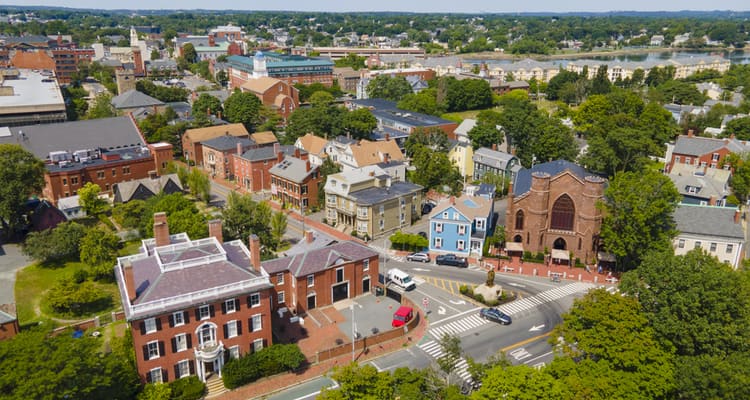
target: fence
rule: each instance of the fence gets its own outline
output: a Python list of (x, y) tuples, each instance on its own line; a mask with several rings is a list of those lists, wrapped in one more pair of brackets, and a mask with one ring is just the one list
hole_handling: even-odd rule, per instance
[(70, 328), (77, 330), (82, 330), (84, 331), (93, 328), (101, 327), (120, 320), (124, 319), (125, 315), (124, 311), (114, 311), (107, 314), (100, 315), (88, 320), (79, 321), (73, 324), (56, 328), (52, 331), (52, 335), (57, 335)]

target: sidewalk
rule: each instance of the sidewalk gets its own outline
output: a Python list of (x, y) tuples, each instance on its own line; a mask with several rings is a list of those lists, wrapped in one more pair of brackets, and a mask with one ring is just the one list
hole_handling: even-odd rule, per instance
[(601, 284), (615, 283), (619, 280), (619, 276), (613, 275), (604, 270), (600, 273), (592, 267), (589, 271), (583, 268), (577, 268), (566, 265), (550, 264), (552, 265), (520, 261), (520, 257), (514, 257), (509, 260), (490, 258), (483, 259), (479, 266), (488, 271), (491, 267), (498, 273), (511, 275), (516, 274), (530, 276), (535, 276), (550, 277), (552, 273), (557, 273), (562, 280), (570, 280), (596, 283)]

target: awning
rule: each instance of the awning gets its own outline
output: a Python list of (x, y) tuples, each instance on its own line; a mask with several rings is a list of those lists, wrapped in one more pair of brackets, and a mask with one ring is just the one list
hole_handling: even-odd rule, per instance
[(522, 243), (516, 242), (506, 242), (505, 250), (508, 251), (519, 252), (523, 252), (523, 247)]
[(614, 254), (610, 253), (602, 252), (598, 252), (597, 255), (597, 259), (600, 261), (613, 263), (616, 262), (616, 258)]
[(552, 249), (551, 252), (551, 257), (552, 259), (563, 260), (569, 261), (569, 253), (565, 250)]

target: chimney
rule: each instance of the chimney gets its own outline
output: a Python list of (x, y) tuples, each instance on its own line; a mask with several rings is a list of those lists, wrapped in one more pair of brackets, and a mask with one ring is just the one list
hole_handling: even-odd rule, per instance
[(124, 261), (123, 265), (124, 281), (128, 298), (131, 303), (135, 300), (137, 296), (135, 286), (134, 275), (131, 261)]
[(241, 142), (238, 142), (236, 146), (237, 155), (239, 156), (242, 155), (243, 151), (243, 147)]
[(735, 139), (735, 135), (733, 132), (731, 135), (730, 133), (730, 138), (728, 139), (733, 140)]
[(219, 243), (223, 243), (222, 221), (219, 219), (215, 219), (208, 221), (209, 236), (218, 239)]
[(383, 156), (383, 162), (387, 164), (388, 163), (390, 162), (390, 157), (389, 153), (384, 153)]
[(156, 170), (150, 170), (149, 172), (148, 170), (149, 178), (153, 180), (158, 178), (158, 174)]
[(493, 151), (497, 151), (497, 144), (495, 143), (492, 144), (492, 149)]
[(280, 151), (276, 153), (277, 157), (277, 162), (280, 163), (283, 161), (284, 157), (284, 153)]
[(222, 119), (222, 111), (218, 111), (217, 113), (217, 117), (218, 119)]
[(276, 141), (273, 145), (273, 150), (274, 154), (276, 154), (280, 152), (280, 144), (277, 142)]
[(295, 148), (294, 155), (294, 157), (299, 159), (301, 156), (300, 150), (299, 148)]
[(208, 41), (209, 47), (215, 47), (215, 39), (213, 34), (210, 34), (208, 38)]
[(306, 170), (308, 173), (311, 169), (311, 165), (309, 160), (306, 160)]
[(154, 225), (153, 227), (155, 243), (157, 247), (168, 245), (170, 244), (170, 238), (169, 229), (167, 221), (167, 216), (165, 212), (159, 212), (154, 214)]
[(309, 230), (305, 231), (305, 238), (307, 243), (312, 243), (314, 240), (313, 232), (312, 230)]
[(689, 129), (687, 134), (689, 138), (690, 137), (693, 137), (694, 135), (694, 131), (693, 129)]
[(387, 133), (385, 135), (385, 140), (387, 143), (390, 139), (390, 135), (391, 134)]
[(710, 206), (715, 206), (716, 204), (716, 196), (712, 196), (714, 195), (710, 196), (708, 204)]
[(741, 214), (740, 210), (738, 209), (735, 210), (734, 219), (734, 223), (737, 224), (740, 222)]
[(256, 272), (260, 272), (260, 240), (258, 236), (252, 233), (249, 238), (250, 263), (250, 268)]
[(455, 200), (455, 196), (450, 196), (450, 203), (451, 205), (455, 205), (456, 204)]

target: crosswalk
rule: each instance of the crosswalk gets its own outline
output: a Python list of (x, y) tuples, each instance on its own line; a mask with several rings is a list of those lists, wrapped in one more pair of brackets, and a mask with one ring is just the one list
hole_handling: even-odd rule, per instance
[[(432, 340), (417, 346), (437, 361), (445, 355), (438, 341), (436, 340)], [(471, 384), (473, 382), (471, 375), (468, 371), (468, 362), (461, 356), (457, 361), (455, 365), (454, 373), (461, 378), (463, 382)]]
[[(551, 302), (572, 294), (589, 291), (588, 290), (598, 286), (592, 283), (576, 282), (552, 289), (535, 295), (510, 302), (496, 308), (511, 316), (545, 303)], [(429, 329), (427, 333), (436, 339), (440, 339), (443, 335), (448, 334), (456, 335), (473, 329), (488, 323), (488, 321), (479, 317), (477, 312), (460, 319)]]

